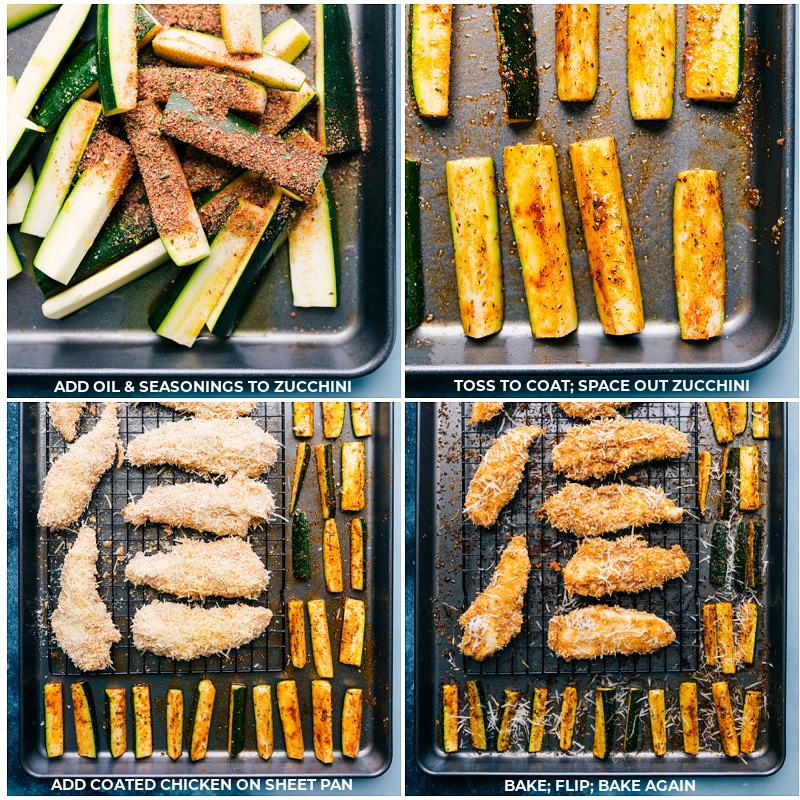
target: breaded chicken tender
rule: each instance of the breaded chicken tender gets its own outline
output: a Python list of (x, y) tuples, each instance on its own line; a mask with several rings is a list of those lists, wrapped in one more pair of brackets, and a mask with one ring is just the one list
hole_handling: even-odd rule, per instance
[(604, 656), (615, 655), (649, 654), (673, 642), (676, 637), (675, 632), (667, 622), (648, 612), (603, 605), (595, 605), (552, 617), (548, 628), (548, 646), (560, 657), (568, 661), (574, 659), (591, 659)]
[(682, 520), (684, 509), (675, 505), (659, 487), (638, 487), (622, 484), (603, 485), (595, 489), (580, 484), (568, 483), (562, 490), (548, 499), (536, 513), (539, 518), (546, 518), (554, 528), (580, 536), (591, 536), (665, 522), (679, 524)]
[(569, 595), (580, 595), (598, 598), (617, 592), (634, 593), (661, 586), (668, 580), (680, 577), (689, 569), (690, 561), (679, 545), (674, 545), (670, 548), (649, 547), (645, 539), (634, 534), (614, 540), (595, 538), (584, 540), (562, 571), (565, 589)]
[(608, 475), (620, 473), (634, 465), (660, 459), (682, 457), (688, 450), (689, 444), (686, 434), (670, 426), (619, 417), (570, 428), (563, 440), (553, 448), (552, 455), (553, 468), (570, 479), (582, 481), (592, 478), (603, 478)]
[(61, 590), (58, 603), (51, 620), (52, 630), (59, 645), (78, 668), (84, 671), (99, 670), (111, 665), (111, 645), (121, 640), (121, 634), (113, 622), (112, 617), (99, 595), (96, 586), (96, 564), (99, 553), (94, 530), (84, 526), (79, 531), (75, 542), (65, 557), (61, 577)]
[(215, 402), (193, 401), (176, 402), (168, 401), (158, 401), (160, 405), (167, 407), (180, 412), (191, 414), (198, 418), (210, 419), (217, 418), (233, 418), (250, 415), (255, 407), (256, 402)]
[(38, 514), (39, 524), (52, 529), (64, 529), (75, 523), (89, 504), (95, 488), (106, 471), (111, 468), (122, 445), (119, 437), (118, 414), (118, 403), (108, 403), (97, 423), (91, 431), (77, 439), (59, 459), (52, 465), (45, 478), (42, 498)]
[(67, 442), (72, 442), (76, 438), (81, 415), (86, 404), (83, 402), (51, 402), (47, 404), (51, 421), (56, 430), (60, 433)]
[(276, 508), (273, 495), (267, 486), (238, 473), (222, 484), (195, 482), (149, 487), (138, 501), (125, 507), (120, 513), (128, 523), (138, 526), (148, 521), (181, 528), (187, 528), (212, 533), (219, 536), (246, 536), (250, 528), (267, 522)]
[(240, 597), (254, 599), (267, 588), (271, 576), (249, 543), (238, 538), (231, 537), (211, 542), (183, 539), (170, 551), (148, 555), (138, 552), (126, 567), (125, 578), (135, 585), (147, 585), (159, 591), (183, 598), (202, 599), (211, 596), (230, 598)]
[(469, 423), (470, 425), (489, 421), (502, 412), (504, 404), (501, 402), (474, 402)]
[(133, 642), (137, 649), (182, 661), (223, 653), (248, 643), (260, 636), (267, 629), (273, 613), (267, 608), (239, 603), (222, 607), (207, 608), (172, 602), (155, 601), (137, 610), (132, 623)]
[(269, 469), (276, 460), (278, 449), (278, 442), (251, 419), (199, 419), (193, 418), (167, 424), (144, 433), (133, 439), (128, 445), (127, 456), (130, 463), (136, 466), (174, 465), (184, 470), (207, 474), (230, 475), (241, 472), (250, 477), (257, 477)]
[(522, 479), (525, 466), (529, 459), (528, 451), (530, 444), (544, 432), (542, 428), (527, 426), (519, 426), (512, 429), (497, 439), (486, 453), (470, 483), (465, 502), (464, 512), (477, 526), (488, 527), (495, 523), (501, 510), (512, 500)]
[(598, 402), (559, 402), (558, 405), (567, 416), (574, 418), (585, 420), (607, 417), (617, 417), (619, 410), (628, 406), (629, 402), (615, 402), (602, 401)]
[(531, 566), (525, 536), (514, 536), (503, 553), (487, 588), (477, 596), (470, 606), (458, 620), (464, 631), (459, 647), (464, 654), (477, 660), (483, 660), (504, 647), (519, 633), (522, 627), (522, 606)]

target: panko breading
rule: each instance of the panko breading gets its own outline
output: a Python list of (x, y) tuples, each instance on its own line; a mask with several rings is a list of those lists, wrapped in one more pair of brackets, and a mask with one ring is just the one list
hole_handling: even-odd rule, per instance
[(79, 530), (76, 541), (65, 556), (61, 577), (61, 590), (56, 608), (51, 619), (52, 630), (59, 645), (78, 668), (84, 671), (99, 670), (111, 665), (111, 645), (121, 640), (121, 634), (113, 622), (112, 617), (99, 595), (96, 586), (97, 560), (99, 553), (94, 530), (84, 526)]
[(503, 553), (487, 588), (477, 596), (470, 606), (458, 620), (464, 632), (459, 648), (466, 655), (481, 661), (506, 646), (522, 627), (522, 606), (531, 566), (525, 536), (514, 536)]
[(201, 419), (193, 418), (166, 424), (142, 434), (132, 440), (128, 445), (127, 456), (130, 463), (136, 466), (148, 466), (171, 464), (187, 471), (193, 471), (203, 474), (215, 474), (230, 475), (241, 472), (250, 477), (256, 477), (264, 473), (277, 460), (278, 442), (251, 419)]
[(250, 415), (255, 407), (256, 402), (210, 402), (198, 401), (184, 402), (158, 401), (160, 405), (167, 407), (180, 412), (191, 414), (198, 418), (210, 419), (217, 418), (233, 418)]
[(157, 590), (183, 598), (198, 599), (214, 596), (229, 598), (240, 597), (254, 599), (268, 587), (270, 574), (250, 544), (238, 538), (230, 537), (212, 542), (183, 539), (170, 551), (151, 554), (137, 553), (127, 566), (125, 574), (126, 579), (136, 585), (145, 584)]
[(133, 642), (137, 649), (182, 661), (223, 653), (248, 643), (266, 631), (273, 614), (268, 608), (238, 603), (222, 607), (207, 608), (172, 602), (155, 601), (137, 610), (132, 623)]
[(56, 430), (60, 433), (67, 442), (72, 442), (76, 438), (81, 415), (86, 404), (83, 402), (51, 402), (47, 404), (51, 421)]
[(267, 522), (275, 508), (274, 498), (268, 486), (237, 473), (225, 483), (217, 485), (211, 483), (193, 482), (150, 487), (138, 501), (125, 507), (121, 513), (126, 522), (139, 526), (148, 521), (177, 527), (209, 532), (219, 536), (246, 536), (250, 528)]
[(118, 403), (108, 403), (97, 423), (91, 431), (77, 439), (59, 459), (52, 465), (45, 478), (42, 498), (38, 514), (39, 524), (52, 529), (67, 528), (78, 520), (90, 501), (95, 488), (102, 477), (112, 465), (122, 445), (119, 437), (118, 414)]
[(595, 489), (579, 484), (568, 483), (562, 490), (548, 499), (536, 513), (539, 518), (546, 518), (553, 527), (561, 531), (571, 532), (577, 536), (591, 536), (665, 522), (680, 523), (685, 509), (675, 505), (659, 487), (638, 487), (622, 484), (603, 485)]
[(648, 546), (644, 537), (630, 535), (614, 540), (596, 538), (584, 540), (562, 571), (565, 589), (569, 595), (580, 595), (598, 598), (617, 592), (635, 593), (648, 589), (663, 586), (665, 581), (680, 577), (689, 569), (690, 562), (680, 546), (674, 545), (669, 549)]
[(464, 510), (467, 516), (474, 524), (484, 527), (489, 527), (495, 523), (500, 512), (513, 498), (522, 479), (525, 466), (529, 459), (528, 450), (532, 442), (545, 431), (541, 428), (529, 426), (519, 426), (510, 430), (495, 441), (485, 455), (470, 483), (465, 502)]
[(673, 642), (676, 637), (675, 631), (667, 622), (648, 612), (603, 605), (595, 605), (552, 617), (548, 628), (548, 646), (560, 657), (568, 661), (574, 659), (589, 659), (612, 655), (649, 654)]
[(501, 402), (474, 402), (469, 423), (470, 425), (489, 421), (502, 412), (504, 404)]
[(553, 468), (573, 480), (586, 480), (590, 478), (601, 478), (622, 472), (634, 465), (655, 460), (681, 457), (687, 453), (689, 445), (686, 434), (670, 426), (619, 417), (570, 428), (562, 442), (553, 447), (552, 456)]
[(602, 401), (598, 402), (559, 402), (558, 405), (567, 416), (574, 418), (585, 420), (607, 417), (614, 417), (618, 416), (619, 410), (626, 407), (631, 403), (625, 402), (613, 402)]

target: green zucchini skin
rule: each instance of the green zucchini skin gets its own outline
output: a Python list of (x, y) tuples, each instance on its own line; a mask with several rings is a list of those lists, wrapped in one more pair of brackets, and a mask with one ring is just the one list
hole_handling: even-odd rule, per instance
[(132, 110), (136, 104), (136, 75), (137, 63), (135, 37), (136, 24), (135, 9), (125, 5), (97, 4), (97, 35), (96, 40), (98, 68), (98, 81), (102, 105), (106, 116)]
[(633, 752), (638, 751), (640, 730), (640, 708), (642, 700), (642, 689), (638, 687), (632, 686), (629, 690), (627, 708), (626, 722), (624, 740), (624, 752)]
[(596, 691), (596, 707), (593, 752), (594, 756), (603, 760), (607, 759), (613, 750), (615, 741), (615, 689), (608, 687), (599, 687)]
[(717, 586), (724, 585), (727, 575), (727, 526), (723, 523), (717, 523), (714, 527), (712, 535), (709, 574), (709, 579), (711, 583)]
[(293, 515), (300, 494), (305, 477), (311, 454), (311, 445), (307, 442), (300, 442), (297, 446), (297, 451), (293, 476), (289, 512)]
[(71, 694), (75, 727), (77, 749), (78, 755), (90, 758), (97, 758), (98, 746), (98, 728), (92, 689), (86, 680), (71, 684)]
[(745, 524), (742, 520), (738, 525), (734, 551), (734, 564), (732, 582), (733, 589), (737, 591), (742, 591), (746, 584), (747, 554), (748, 539)]
[(333, 449), (332, 444), (316, 445), (315, 450), (316, 454), (317, 468), (323, 519), (329, 519), (335, 515), (336, 507), (336, 499), (333, 469)]
[(762, 558), (763, 538), (763, 523), (759, 521), (749, 521), (747, 532), (748, 541), (747, 546), (747, 581), (751, 588), (758, 590), (763, 588), (762, 566), (763, 566)]
[(720, 509), (720, 520), (729, 520), (736, 501), (736, 466), (739, 462), (739, 448), (726, 448), (723, 454), (723, 462), (721, 484)]
[(471, 680), (467, 682), (467, 696), (469, 711), (469, 722), (471, 742), (474, 749), (485, 751), (489, 749), (489, 742), (487, 733), (486, 714), (487, 704), (484, 686), (480, 681)]
[(538, 88), (536, 66), (536, 53), (531, 5), (517, 5), (493, 4), (495, 27), (498, 40), (498, 53), (501, 81), (504, 93), (506, 122), (511, 123), (531, 122), (536, 118), (538, 99)]
[(245, 726), (245, 715), (247, 688), (243, 683), (232, 683), (230, 689), (229, 718), (228, 745), (228, 752), (231, 757), (238, 755), (244, 748)]
[(301, 581), (309, 581), (312, 576), (312, 568), (310, 554), (310, 531), (305, 513), (299, 512), (293, 515), (292, 532), (292, 571), (295, 579)]
[(406, 158), (405, 163), (405, 328), (408, 330), (421, 324), (425, 318), (423, 265), (421, 239), (419, 195), (420, 171), (420, 162)]

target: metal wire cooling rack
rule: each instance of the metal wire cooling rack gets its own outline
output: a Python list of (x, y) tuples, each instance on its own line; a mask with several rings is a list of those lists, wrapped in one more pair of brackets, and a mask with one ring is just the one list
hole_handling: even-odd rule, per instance
[[(126, 523), (119, 513), (131, 500), (140, 497), (148, 487), (202, 479), (171, 467), (138, 468), (125, 463), (115, 466), (103, 476), (82, 519), (91, 520), (96, 527), (99, 556), (97, 565), (99, 594), (110, 610), (122, 639), (111, 647), (113, 667), (99, 674), (132, 675), (203, 675), (230, 673), (280, 672), (286, 666), (286, 630), (284, 610), (287, 527), (285, 521), (275, 516), (267, 525), (252, 530), (247, 538), (271, 574), (268, 590), (255, 602), (268, 605), (274, 615), (265, 634), (225, 655), (217, 655), (185, 662), (141, 652), (132, 645), (131, 622), (136, 612), (144, 605), (156, 599), (175, 599), (147, 587), (136, 587), (125, 580), (125, 568), (132, 555), (141, 551), (150, 553), (171, 546), (183, 533), (169, 533), (166, 526), (150, 524), (136, 528)], [(280, 443), (276, 462), (262, 479), (273, 492), (277, 512), (285, 508), (286, 478), (285, 446), (286, 440), (285, 409), (281, 403), (259, 403), (250, 416)], [(75, 537), (73, 533), (40, 529), (40, 552), (44, 555), (46, 575), (43, 601), (46, 607), (46, 619), (50, 619), (57, 604), (60, 591), (60, 574), (67, 546)], [(155, 404), (120, 404), (119, 415), (120, 437), (124, 446), (141, 433), (187, 416)], [(78, 676), (82, 675), (51, 637), (48, 652), (48, 671), (53, 676)], [(43, 433), (47, 467), (66, 450), (66, 444), (47, 414)], [(89, 431), (97, 421), (93, 414), (83, 414), (79, 433)], [(213, 605), (238, 601), (209, 598), (206, 602)], [(194, 539), (201, 535), (196, 532), (186, 533)]]
[[(665, 587), (628, 595), (616, 595), (619, 606), (650, 612), (668, 621), (676, 633), (676, 642), (652, 654), (567, 662), (558, 658), (547, 646), (547, 626), (555, 611), (566, 604), (571, 608), (583, 603), (567, 602), (560, 570), (577, 547), (575, 536), (557, 531), (535, 514), (545, 500), (569, 482), (552, 468), (551, 455), (553, 446), (563, 439), (567, 429), (582, 422), (569, 419), (555, 404), (505, 404), (514, 425), (535, 425), (546, 431), (533, 443), (521, 485), (512, 503), (501, 512), (497, 525), (487, 529), (475, 526), (464, 514), (461, 521), (463, 611), (488, 584), (509, 536), (526, 533), (532, 568), (523, 609), (523, 631), (507, 647), (481, 662), (461, 656), (461, 667), (467, 676), (526, 676), (532, 673), (547, 675), (622, 675), (677, 673), (696, 670), (699, 660), (699, 600), (700, 522), (687, 512), (681, 525), (656, 525), (637, 531), (652, 545), (667, 547), (678, 543), (689, 558), (690, 567), (683, 580), (668, 581)], [(690, 509), (695, 506), (698, 441), (697, 405), (665, 402), (633, 405), (624, 415), (631, 418), (671, 425), (687, 434), (690, 446), (686, 457), (649, 463), (627, 471), (622, 479), (638, 485), (659, 486), (677, 505)], [(469, 484), (483, 456), (498, 436), (499, 424), (469, 425), (470, 405), (461, 406), (461, 484), (460, 505), (462, 509)], [(503, 433), (512, 425), (507, 419), (501, 423)]]

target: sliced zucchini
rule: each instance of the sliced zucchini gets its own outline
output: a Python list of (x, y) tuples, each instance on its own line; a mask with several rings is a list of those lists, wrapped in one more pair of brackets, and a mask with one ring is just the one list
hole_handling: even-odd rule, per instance
[(419, 203), (420, 161), (405, 158), (405, 328), (408, 330), (421, 324), (425, 318), (424, 303), (424, 286)]
[(758, 608), (755, 602), (745, 602), (738, 608), (736, 638), (736, 662), (753, 665), (756, 645), (758, 618)]
[(757, 511), (761, 506), (760, 481), (760, 456), (757, 444), (739, 447), (739, 508), (743, 511)]
[(293, 402), (293, 429), (294, 435), (298, 438), (309, 438), (314, 436), (314, 402)]
[(257, 751), (260, 758), (265, 760), (270, 758), (274, 750), (274, 732), (271, 696), (272, 692), (270, 684), (260, 684), (252, 688)]
[(595, 718), (593, 748), (593, 755), (600, 759), (607, 759), (614, 748), (615, 736), (615, 689), (608, 687), (598, 687), (595, 693)]
[(410, 52), (409, 69), (413, 91), (420, 117), (446, 117), (449, 112), (449, 95), (453, 4), (411, 4), (410, 9)]
[(320, 498), (323, 519), (328, 519), (334, 516), (336, 509), (336, 496), (333, 475), (333, 448), (331, 444), (323, 444), (315, 446), (315, 452)]
[(698, 504), (701, 515), (705, 516), (707, 505), (708, 492), (710, 484), (710, 479), (712, 464), (712, 457), (710, 451), (699, 451), (698, 456)]
[(487, 723), (487, 708), (485, 691), (482, 682), (473, 679), (467, 682), (467, 697), (469, 713), (469, 724), (471, 744), (474, 749), (484, 751), (488, 749)]
[(363, 711), (363, 690), (359, 688), (348, 688), (345, 693), (342, 714), (342, 755), (349, 758), (356, 758), (360, 749)]
[(32, 168), (28, 167), (25, 171), (20, 179), (7, 194), (7, 225), (16, 225), (21, 223), (23, 219), (35, 187), (35, 180)]
[(208, 749), (209, 737), (215, 697), (215, 687), (209, 679), (202, 679), (198, 685), (196, 695), (190, 749), (190, 760), (195, 761), (205, 759)]
[(734, 641), (733, 618), (732, 604), (728, 602), (717, 602), (715, 610), (716, 624), (716, 637), (718, 657), (722, 674), (735, 674), (736, 668), (736, 662)]
[(318, 98), (317, 130), (324, 152), (328, 155), (338, 155), (359, 152), (361, 148), (360, 124), (352, 48), (349, 12), (347, 4), (317, 4), (315, 19), (315, 82)]
[(323, 564), (326, 587), (329, 592), (334, 593), (343, 591), (344, 587), (341, 552), (338, 529), (334, 517), (324, 521), (323, 540)]
[(311, 685), (312, 709), (312, 735), (315, 755), (318, 760), (327, 764), (333, 763), (333, 733), (332, 690), (330, 682), (326, 680), (312, 680)]
[(763, 536), (763, 524), (759, 521), (748, 521), (747, 526), (747, 543), (746, 566), (745, 576), (748, 587), (758, 590), (763, 586), (762, 573), (764, 562), (762, 558)]
[(219, 7), (222, 36), (229, 54), (261, 55), (263, 34), (261, 8), (259, 4), (231, 4), (221, 3)]
[(105, 700), (108, 740), (110, 753), (113, 758), (117, 758), (127, 751), (127, 694), (125, 688), (118, 688), (106, 687), (105, 692)]
[(442, 697), (443, 719), (442, 729), (443, 733), (443, 747), (445, 753), (457, 752), (459, 748), (459, 737), (458, 733), (459, 713), (459, 690), (457, 684), (444, 684), (442, 687)]
[(667, 746), (666, 712), (665, 693), (663, 689), (650, 689), (648, 693), (650, 720), (652, 744), (653, 751), (656, 756), (662, 756), (666, 754)]
[(754, 690), (748, 690), (745, 694), (744, 704), (742, 714), (742, 720), (740, 736), (741, 743), (740, 748), (741, 753), (749, 754), (755, 751), (757, 743), (760, 717), (762, 705), (762, 692)]
[(725, 314), (726, 270), (722, 194), (718, 173), (713, 170), (694, 169), (678, 173), (676, 180), (673, 207), (673, 224), (674, 270), (681, 338), (685, 340), (705, 340), (722, 334)]
[(360, 667), (362, 663), (366, 624), (366, 615), (365, 604), (363, 600), (349, 597), (345, 599), (340, 647), (339, 662), (345, 664)]
[(109, 116), (130, 111), (137, 106), (138, 68), (135, 4), (97, 4), (97, 49), (98, 81), (104, 116)]
[(317, 92), (306, 82), (299, 91), (285, 91), (274, 89), (267, 89), (267, 105), (259, 125), (265, 132), (276, 135), (284, 131), (317, 96)]
[(739, 459), (737, 450), (739, 448), (725, 448), (723, 452), (721, 479), (720, 506), (720, 519), (725, 520), (730, 519), (735, 504), (736, 484), (736, 471)]
[(599, 6), (595, 4), (556, 4), (556, 74), (558, 99), (564, 102), (587, 102), (593, 100), (597, 91), (599, 68)]
[(7, 281), (19, 274), (23, 272), (23, 267), (12, 241), (10, 236), (7, 232)]
[(90, 686), (86, 680), (71, 684), (71, 694), (72, 700), (77, 752), (80, 757), (97, 758), (98, 748), (97, 723), (92, 691)]
[(306, 515), (302, 512), (298, 512), (293, 516), (292, 525), (292, 570), (295, 580), (306, 581), (311, 579), (312, 569), (310, 554), (310, 533)]
[(706, 665), (713, 666), (717, 665), (717, 643), (716, 620), (716, 603), (705, 603), (702, 608), (703, 640), (703, 646), (704, 660)]
[(134, 725), (134, 754), (137, 759), (149, 757), (153, 752), (152, 712), (151, 708), (150, 691), (148, 684), (137, 684), (132, 687), (132, 694)]
[(536, 53), (532, 13), (530, 5), (502, 4), (493, 4), (495, 30), (498, 41), (498, 55), (500, 75), (504, 97), (505, 119), (506, 123), (530, 122), (536, 118), (538, 99), (538, 89), (536, 65)]
[(732, 584), (735, 591), (742, 591), (746, 584), (747, 560), (747, 536), (745, 523), (742, 521), (738, 525), (734, 551), (733, 577)]
[(752, 402), (752, 434), (754, 439), (765, 439), (769, 438), (769, 403), (765, 402)]
[(302, 600), (292, 599), (287, 602), (287, 611), (291, 662), (295, 668), (301, 669), (305, 666), (307, 659), (304, 604)]
[(299, 21), (291, 17), (278, 25), (262, 38), (262, 52), (274, 56), (290, 63), (296, 61), (310, 43), (311, 37)]
[(545, 729), (545, 723), (548, 691), (546, 687), (534, 687), (531, 711), (531, 723), (528, 745), (528, 752), (540, 752), (542, 748)]
[(578, 700), (577, 689), (572, 686), (567, 686), (564, 690), (562, 700), (560, 725), (559, 736), (559, 746), (562, 751), (569, 751), (572, 746), (575, 725), (577, 714)]
[(728, 531), (726, 523), (718, 523), (714, 525), (712, 536), (710, 558), (709, 575), (709, 579), (712, 584), (716, 586), (721, 586), (725, 584), (727, 573), (727, 562), (728, 558), (727, 545)]
[(341, 510), (346, 511), (361, 511), (365, 505), (366, 457), (365, 446), (363, 442), (362, 441), (342, 443), (341, 467), (342, 483), (342, 489)]
[(729, 415), (732, 431), (734, 436), (742, 434), (746, 430), (748, 418), (748, 406), (747, 402), (742, 401), (728, 402)]
[(349, 523), (350, 539), (350, 583), (351, 589), (361, 591), (365, 588), (365, 547), (367, 531), (365, 519), (359, 518), (352, 518)]
[(351, 415), (351, 422), (354, 436), (361, 438), (372, 435), (372, 429), (370, 415), (370, 406), (369, 402), (361, 401), (354, 401), (350, 403)]
[(562, 337), (575, 330), (579, 325), (555, 152), (553, 145), (531, 145), (517, 144), (503, 149), (503, 168), (510, 215), (521, 266), (532, 333), (537, 338)]
[(282, 727), (287, 758), (302, 760), (304, 756), (304, 742), (296, 682), (292, 680), (278, 681), (276, 689), (277, 700)]
[(345, 414), (345, 402), (322, 402), (323, 436), (326, 438), (338, 438), (341, 434), (343, 429)]
[(323, 599), (311, 599), (307, 601), (311, 636), (312, 651), (316, 672), (320, 677), (329, 679), (333, 678), (333, 663), (325, 600)]
[(676, 25), (676, 8), (674, 4), (628, 4), (627, 57), (628, 90), (631, 114), (634, 120), (668, 120), (672, 114), (674, 93), (677, 30)]
[(728, 683), (724, 681), (712, 683), (712, 695), (716, 713), (723, 751), (728, 757), (735, 757), (739, 755), (740, 750), (731, 703)]
[(64, 754), (64, 721), (63, 686), (61, 682), (49, 681), (44, 686), (44, 704), (45, 750), (48, 758), (55, 758)]
[(521, 692), (514, 690), (505, 689), (503, 694), (502, 711), (502, 715), (498, 733), (496, 746), (498, 752), (505, 752), (509, 750), (511, 745), (511, 738), (518, 707), (521, 697)]
[(683, 738), (683, 749), (686, 754), (696, 755), (699, 751), (700, 744), (698, 714), (698, 703), (697, 684), (693, 682), (681, 682), (679, 689), (679, 699), (681, 723)]
[(730, 417), (727, 402), (707, 402), (706, 405), (717, 442), (721, 444), (726, 444), (733, 441), (733, 433), (730, 422)]
[(624, 195), (615, 140), (612, 136), (598, 139), (573, 143), (569, 148), (598, 313), (605, 333), (611, 335), (625, 335), (639, 332), (645, 327), (638, 272)]
[(7, 31), (10, 31), (22, 25), (47, 13), (51, 10), (58, 7), (59, 4), (7, 4)]
[(247, 688), (243, 683), (233, 682), (230, 687), (228, 727), (228, 754), (233, 757), (239, 754), (244, 748), (245, 726), (245, 715)]
[(739, 4), (710, 5), (688, 5), (686, 12), (686, 38), (685, 55), (686, 95), (689, 99), (731, 103), (738, 99), (740, 89), (742, 65), (743, 7)]
[(291, 494), (289, 510), (290, 514), (294, 514), (297, 502), (301, 491), (311, 454), (311, 445), (306, 442), (299, 442), (297, 445), (297, 451), (292, 482)]
[(641, 723), (640, 720), (641, 704), (643, 697), (641, 688), (634, 686), (630, 686), (628, 696), (624, 740), (624, 752), (635, 752), (639, 747), (639, 739)]
[(183, 692), (179, 689), (169, 689), (167, 694), (166, 717), (167, 756), (174, 761), (181, 757), (183, 748), (184, 710)]
[(503, 326), (503, 282), (494, 166), (492, 158), (455, 159), (446, 163), (447, 186), (451, 228), (454, 246), (457, 285), (461, 323), (465, 335), (472, 338), (482, 338), (498, 332)]

